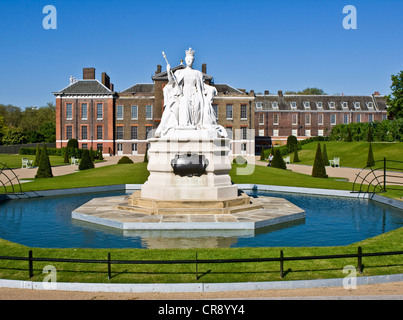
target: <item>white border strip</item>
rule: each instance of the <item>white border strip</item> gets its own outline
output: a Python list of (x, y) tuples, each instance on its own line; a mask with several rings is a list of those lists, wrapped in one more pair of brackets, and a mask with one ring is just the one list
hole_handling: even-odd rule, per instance
[[(334, 278), (332, 279), (306, 280), (284, 281), (256, 282), (215, 283), (193, 283), (143, 284), (127, 284), (95, 283), (71, 283), (59, 282), (53, 283), (53, 287), (49, 289), (44, 286), (50, 286), (50, 283), (28, 281), (12, 280), (4, 280), (0, 279), (0, 287), (7, 288), (42, 290), (70, 291), (93, 292), (132, 292), (136, 293), (155, 292), (169, 293), (178, 292), (201, 292), (199, 293), (212, 292), (241, 291), (284, 289), (297, 289), (327, 287), (343, 287), (343, 282), (344, 278)], [(403, 274), (357, 277), (357, 286), (364, 285), (377, 284), (403, 281)]]

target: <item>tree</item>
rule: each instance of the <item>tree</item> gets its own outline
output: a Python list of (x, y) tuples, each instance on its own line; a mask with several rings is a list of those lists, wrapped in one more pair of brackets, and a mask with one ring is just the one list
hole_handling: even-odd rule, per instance
[(372, 126), (373, 125), (369, 124), (368, 129), (367, 138), (367, 142), (371, 142), (373, 141)]
[(370, 142), (369, 147), (367, 158), (367, 162), (366, 166), (373, 167), (375, 164), (372, 148), (372, 144)]
[(322, 89), (316, 88), (309, 88), (309, 87), (303, 90), (298, 92), (298, 94), (303, 95), (326, 95), (326, 94)]
[(64, 149), (64, 158), (63, 163), (69, 164), (68, 163), (70, 162), (69, 157), (69, 151), (67, 147), (65, 148)]
[(326, 145), (325, 143), (323, 146), (322, 158), (323, 156), (323, 162), (325, 166), (329, 165), (329, 160), (328, 158)]
[(45, 144), (41, 152), (39, 164), (36, 176), (34, 177), (37, 178), (48, 178), (53, 177), (52, 171), (48, 154), (47, 153), (47, 148)]
[(79, 166), (79, 170), (85, 170), (94, 168), (94, 165), (92, 161), (90, 156), (89, 151), (88, 149), (84, 149), (82, 155), (81, 160)]
[(298, 154), (298, 148), (295, 148), (294, 152), (294, 156), (293, 161), (294, 163), (299, 162), (300, 162), (300, 160)]
[(287, 139), (287, 144), (286, 144), (288, 149), (290, 153), (294, 152), (295, 149), (298, 149), (298, 142), (296, 137), (292, 135), (289, 135)]
[(67, 148), (71, 148), (75, 149), (79, 147), (78, 140), (76, 139), (69, 139), (67, 143)]
[(325, 165), (324, 165), (322, 152), (321, 151), (320, 143), (318, 143), (312, 171), (312, 177), (325, 178), (329, 177), (328, 176), (326, 173)]
[(273, 159), (271, 163), (271, 167), (282, 169), (286, 169), (287, 168), (285, 163), (283, 159), (280, 151), (279, 148), (276, 148), (274, 154)]
[(35, 157), (34, 162), (34, 167), (38, 167), (39, 166), (41, 151), (39, 145), (40, 144), (37, 144)]
[(386, 95), (387, 101), (388, 109), (388, 114), (389, 118), (403, 118), (403, 71), (399, 71), (401, 72), (396, 75), (391, 75), (392, 84), (390, 88), (391, 88), (391, 94), (387, 96)]

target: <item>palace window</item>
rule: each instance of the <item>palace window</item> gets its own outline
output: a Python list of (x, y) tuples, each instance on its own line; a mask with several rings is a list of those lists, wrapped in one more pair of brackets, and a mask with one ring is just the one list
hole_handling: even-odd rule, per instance
[(241, 120), (246, 120), (247, 118), (247, 105), (241, 105)]
[(117, 105), (116, 108), (116, 119), (119, 120), (123, 120), (123, 105)]
[(292, 125), (298, 125), (298, 114), (292, 114)]
[(330, 119), (331, 125), (335, 125), (336, 123), (336, 114), (332, 113), (330, 116)]
[(305, 110), (310, 110), (310, 102), (304, 102), (304, 106)]
[(348, 124), (349, 122), (349, 114), (343, 114), (343, 124)]
[(297, 110), (297, 103), (296, 102), (292, 102), (290, 103), (291, 109), (292, 110)]
[(297, 137), (298, 135), (298, 129), (293, 129), (292, 128), (291, 135)]
[(323, 125), (323, 114), (318, 114), (318, 125)]
[(329, 102), (329, 108), (331, 109), (335, 109), (335, 102)]
[(342, 105), (342, 109), (344, 110), (348, 110), (348, 103), (346, 102), (342, 102), (341, 105)]
[(138, 118), (138, 106), (136, 105), (132, 105), (131, 108), (131, 119), (133, 120), (137, 120)]
[(368, 110), (373, 111), (374, 110), (373, 103), (372, 102), (368, 102), (367, 105)]
[(123, 126), (117, 126), (116, 129), (116, 139), (119, 140), (123, 140), (124, 135), (123, 134)]
[(66, 106), (66, 119), (68, 120), (72, 120), (73, 118), (72, 105), (71, 103), (67, 103)]
[(88, 127), (86, 126), (82, 126), (81, 129), (81, 136), (82, 140), (87, 140), (88, 138)]
[(101, 126), (97, 126), (96, 131), (97, 129), (97, 140), (102, 140), (103, 138), (103, 127)]
[(232, 120), (233, 118), (233, 105), (228, 105), (230, 104), (226, 105), (226, 119), (228, 120)]
[(153, 118), (152, 109), (152, 105), (147, 105), (146, 108), (146, 119), (148, 120), (152, 120)]
[(374, 115), (373, 114), (369, 114), (368, 117), (368, 122), (370, 123), (374, 121)]
[(274, 137), (278, 137), (279, 135), (279, 130), (277, 129), (273, 129), (273, 135)]
[(247, 127), (242, 127), (241, 130), (241, 138), (242, 140), (246, 140), (247, 138)]
[(103, 104), (101, 103), (97, 103), (96, 112), (97, 110), (97, 120), (102, 120), (103, 118)]
[(318, 136), (323, 136), (324, 132), (323, 133), (323, 129), (318, 129)]
[(66, 138), (67, 140), (72, 139), (72, 126), (66, 126)]
[(317, 109), (323, 110), (321, 109), (323, 109), (323, 105), (322, 102), (316, 102), (316, 105)]
[(131, 126), (131, 139), (133, 140), (137, 140), (138, 138), (138, 127), (136, 126)]
[(305, 114), (305, 123), (306, 125), (310, 125), (311, 123), (311, 114)]
[(272, 109), (274, 110), (278, 110), (278, 102), (272, 102)]
[(278, 125), (279, 123), (279, 115), (277, 114), (273, 114), (273, 125)]
[(356, 114), (355, 119), (356, 117), (356, 123), (360, 123), (361, 121), (361, 114)]
[(213, 106), (212, 104), (213, 110), (215, 114), (215, 119), (218, 120), (218, 105), (217, 104), (213, 104)]
[(153, 128), (152, 126), (146, 126), (146, 139), (152, 138), (151, 133), (151, 132)]
[(262, 102), (256, 102), (256, 108), (258, 109), (262, 109)]
[(354, 108), (357, 110), (361, 109), (360, 108), (360, 102), (354, 102)]
[(82, 103), (81, 106), (81, 114), (82, 120), (87, 120), (88, 118), (88, 107), (87, 103)]
[(264, 113), (259, 113), (258, 117), (259, 121), (259, 125), (264, 125)]

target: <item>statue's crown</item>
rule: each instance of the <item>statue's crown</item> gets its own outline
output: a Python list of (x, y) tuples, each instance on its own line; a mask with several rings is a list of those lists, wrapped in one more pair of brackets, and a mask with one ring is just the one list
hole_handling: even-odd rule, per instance
[(193, 56), (194, 56), (195, 51), (193, 50), (191, 49), (193, 48), (189, 48), (189, 50), (184, 51), (186, 52), (186, 56), (190, 55)]

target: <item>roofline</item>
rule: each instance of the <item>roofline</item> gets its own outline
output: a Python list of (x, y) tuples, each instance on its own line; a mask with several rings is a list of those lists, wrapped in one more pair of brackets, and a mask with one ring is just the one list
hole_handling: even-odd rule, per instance
[[(113, 94), (115, 92), (111, 90), (103, 84), (97, 79), (81, 79), (76, 81), (72, 83), (70, 83), (70, 84), (59, 91), (57, 92), (51, 92), (54, 94), (59, 94), (63, 93), (62, 91), (73, 85), (78, 82), (83, 81), (96, 81), (105, 88), (109, 91), (109, 93)], [(69, 93), (71, 94), (75, 94), (74, 91), (73, 93)], [(103, 94), (105, 94), (104, 92)]]

